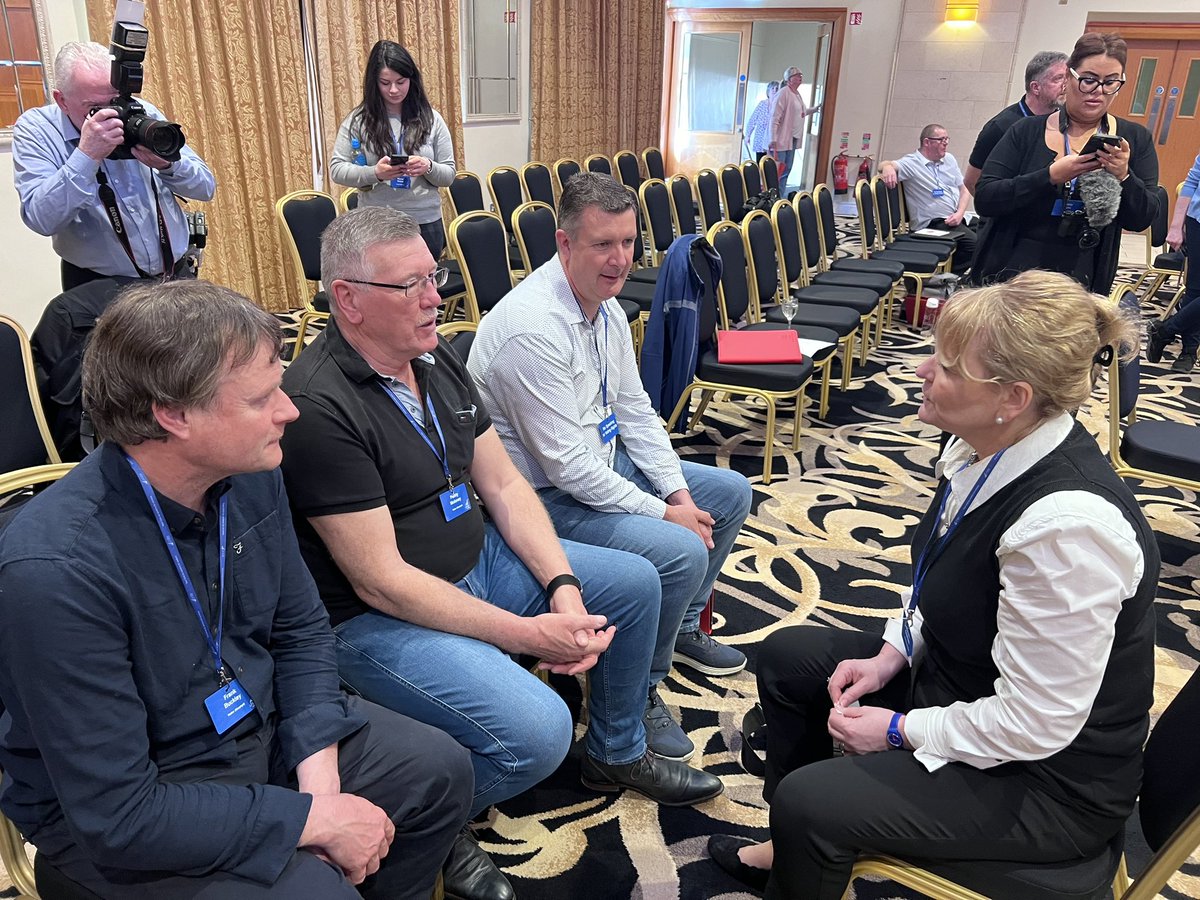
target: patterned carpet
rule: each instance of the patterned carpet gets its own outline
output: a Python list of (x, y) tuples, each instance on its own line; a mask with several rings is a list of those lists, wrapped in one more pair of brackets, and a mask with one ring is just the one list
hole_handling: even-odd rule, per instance
[[(773, 482), (761, 484), (764, 410), (739, 402), (714, 403), (697, 431), (677, 441), (686, 458), (742, 471), (755, 484), (755, 507), (718, 584), (716, 635), (748, 653), (750, 668), (737, 676), (716, 680), (676, 669), (661, 692), (701, 751), (694, 762), (723, 777), (726, 794), (698, 809), (666, 809), (634, 796), (596, 795), (578, 783), (579, 742), (558, 772), (524, 796), (504, 804), (478, 836), (512, 880), (521, 900), (596, 898), (607, 900), (738, 900), (751, 897), (707, 859), (705, 841), (712, 832), (734, 832), (765, 838), (767, 813), (760, 796), (761, 781), (744, 773), (739, 764), (740, 718), (755, 700), (755, 649), (766, 634), (781, 626), (807, 621), (839, 628), (882, 630), (883, 619), (898, 610), (900, 590), (909, 583), (911, 532), (931, 498), (937, 435), (915, 418), (921, 388), (913, 369), (931, 347), (928, 334), (910, 332), (897, 322), (864, 368), (856, 367), (850, 392), (834, 391), (827, 419), (815, 420), (815, 403), (806, 412), (799, 453), (777, 445)], [(1134, 485), (1159, 540), (1164, 562), (1158, 598), (1156, 716), (1188, 677), (1200, 656), (1200, 502), (1194, 494)], [(1200, 389), (1196, 377), (1168, 373), (1169, 360), (1143, 369), (1142, 417), (1194, 422), (1200, 413)], [(1200, 898), (1200, 866), (1192, 863), (1173, 879), (1166, 898)], [(1104, 387), (1079, 416), (1106, 446)], [(854, 895), (862, 900), (914, 897), (891, 884), (861, 881)], [(791, 411), (781, 416), (780, 430), (785, 442), (790, 438)], [(571, 681), (564, 692), (577, 704), (579, 688)]]

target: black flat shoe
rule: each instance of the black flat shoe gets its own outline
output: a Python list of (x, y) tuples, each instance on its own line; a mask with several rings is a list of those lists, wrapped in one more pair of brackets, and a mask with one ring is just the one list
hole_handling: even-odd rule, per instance
[(641, 759), (622, 765), (601, 763), (585, 754), (581, 769), (581, 780), (584, 785), (594, 790), (609, 792), (631, 789), (662, 805), (669, 806), (691, 806), (714, 798), (723, 792), (724, 786), (720, 779), (702, 770), (689, 767), (684, 763), (660, 758), (648, 751)]
[(765, 890), (770, 876), (770, 870), (753, 867), (742, 862), (738, 855), (739, 848), (759, 843), (751, 839), (730, 835), (714, 835), (709, 838), (708, 845), (709, 856), (721, 869), (741, 883), (761, 892)]
[(457, 836), (443, 868), (444, 895), (449, 900), (515, 900), (515, 892), (506, 878), (468, 830), (464, 830)]

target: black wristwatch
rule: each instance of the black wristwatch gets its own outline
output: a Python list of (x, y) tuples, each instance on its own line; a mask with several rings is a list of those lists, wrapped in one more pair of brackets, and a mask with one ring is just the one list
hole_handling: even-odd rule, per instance
[(565, 573), (559, 575), (554, 578), (546, 585), (544, 593), (547, 600), (549, 601), (558, 589), (565, 585), (572, 585), (582, 593), (582, 585), (579, 579), (573, 574)]

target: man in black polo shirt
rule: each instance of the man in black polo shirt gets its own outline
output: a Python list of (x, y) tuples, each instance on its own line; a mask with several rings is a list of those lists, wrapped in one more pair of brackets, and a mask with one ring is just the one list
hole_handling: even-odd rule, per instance
[(985, 162), (1000, 139), (1014, 123), (1025, 117), (1047, 115), (1057, 107), (1067, 75), (1067, 54), (1055, 51), (1041, 51), (1032, 58), (1026, 66), (1025, 77), (1026, 93), (1018, 102), (1007, 107), (986, 123), (979, 133), (964, 174), (964, 184), (973, 196), (975, 187)]
[(525, 790), (559, 766), (574, 732), (566, 704), (508, 654), (534, 656), (546, 670), (571, 674), (591, 669), (590, 724), (582, 770), (583, 783), (600, 790), (632, 788), (664, 804), (693, 804), (719, 795), (723, 784), (708, 774), (647, 753), (642, 719), (660, 607), (658, 572), (640, 555), (558, 540), (537, 495), (514, 468), (460, 359), (435, 331), (442, 274), (408, 215), (386, 208), (368, 207), (338, 217), (322, 234), (322, 269), (334, 317), (329, 327), (287, 371), (283, 385), (302, 413), (284, 436), (284, 470), (304, 555), (334, 620), (341, 676), (365, 696), (447, 731), (472, 752), (476, 776), (475, 811)]
[(29, 502), (0, 535), (0, 763), (5, 775), (0, 805), (54, 869), (107, 900), (329, 900), (429, 898), (439, 868), (466, 817), (472, 774), (466, 753), (437, 730), (341, 692), (328, 619), (298, 552), (278, 466), (281, 432), (297, 411), (280, 389), (280, 331), (275, 319), (228, 289), (195, 280), (131, 287), (100, 319), (84, 359), (83, 388), (90, 414), (106, 440), (68, 475)]

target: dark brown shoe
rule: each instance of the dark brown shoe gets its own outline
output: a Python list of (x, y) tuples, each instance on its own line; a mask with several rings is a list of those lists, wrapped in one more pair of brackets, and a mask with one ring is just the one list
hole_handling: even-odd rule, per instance
[(723, 792), (724, 786), (719, 778), (701, 770), (690, 767), (684, 763), (660, 758), (647, 751), (641, 759), (622, 765), (601, 763), (585, 754), (581, 769), (581, 782), (593, 790), (609, 792), (631, 789), (662, 805), (669, 806), (690, 806), (715, 798)]

